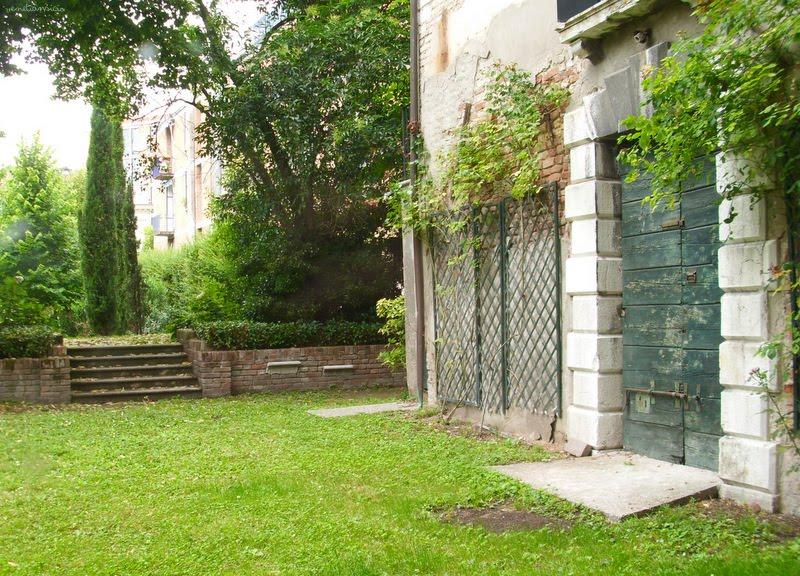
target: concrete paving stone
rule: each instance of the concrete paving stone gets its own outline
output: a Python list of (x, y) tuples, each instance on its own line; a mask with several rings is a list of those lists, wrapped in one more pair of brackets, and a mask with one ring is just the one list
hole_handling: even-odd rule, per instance
[(352, 416), (363, 414), (372, 414), (388, 412), (409, 411), (414, 410), (419, 406), (415, 403), (395, 402), (387, 403), (367, 405), (351, 406), (336, 408), (308, 410), (309, 414), (325, 418), (332, 418)]
[(521, 481), (533, 487), (602, 513), (612, 521), (619, 521), (627, 517), (643, 515), (663, 505), (683, 503), (691, 499), (699, 500), (717, 497), (721, 481), (715, 472), (661, 461), (622, 451), (615, 451), (586, 458), (557, 460), (549, 462), (523, 463), (492, 467), (491, 469)]

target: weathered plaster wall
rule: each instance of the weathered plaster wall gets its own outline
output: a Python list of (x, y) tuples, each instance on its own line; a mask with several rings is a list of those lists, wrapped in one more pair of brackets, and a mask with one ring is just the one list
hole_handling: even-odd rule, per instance
[[(436, 176), (441, 153), (450, 143), (453, 130), (465, 121), (465, 106), (470, 105), (473, 119), (481, 111), (483, 87), (494, 63), (515, 64), (543, 79), (554, 77), (572, 90), (572, 98), (564, 116), (563, 140), (553, 147), (560, 164), (546, 178), (558, 182), (565, 205), (562, 225), (564, 370), (562, 403), (566, 411), (557, 425), (556, 436), (567, 435), (599, 448), (621, 447), (623, 422), (621, 297), (622, 291), (619, 197), (620, 186), (615, 160), (615, 144), (626, 117), (639, 111), (642, 100), (641, 77), (648, 67), (657, 66), (680, 34), (695, 35), (701, 27), (691, 14), (690, 2), (630, 0), (626, 5), (636, 6), (640, 15), (608, 32), (594, 44), (590, 60), (563, 43), (556, 20), (556, 0), (423, 0), (421, 14), (421, 130), (430, 156), (432, 172)], [(726, 291), (722, 307), (722, 331), (726, 341), (721, 350), (723, 395), (722, 420), (726, 436), (721, 443), (721, 475), (726, 482), (724, 495), (796, 513), (800, 510), (799, 479), (788, 473), (790, 458), (770, 438), (771, 422), (756, 391), (746, 380), (751, 367), (760, 363), (752, 355), (759, 344), (785, 327), (787, 299), (769, 292), (769, 266), (785, 258), (785, 225), (781, 210), (773, 203), (761, 203), (750, 212), (747, 198), (739, 199), (739, 230), (720, 252), (720, 286)], [(425, 252), (426, 329), (429, 401), (436, 402), (435, 342), (432, 275), (429, 252)], [(524, 415), (485, 415), (479, 410), (461, 408), (462, 416), (481, 419), (510, 433), (531, 437), (531, 427)], [(648, 45), (636, 43), (634, 32), (650, 29)], [(727, 239), (724, 223), (721, 227), (722, 241)]]
[[(421, 65), (421, 128), (433, 175), (437, 175), (442, 153), (450, 146), (453, 130), (464, 122), (466, 104), (471, 106), (472, 118), (480, 114), (483, 102), (483, 89), (495, 63), (512, 64), (535, 75), (541, 80), (555, 80), (572, 91), (570, 110), (581, 107), (584, 99), (605, 88), (605, 77), (628, 66), (631, 56), (642, 52), (643, 47), (632, 39), (637, 23), (621, 27), (619, 33), (601, 42), (602, 57), (593, 61), (575, 56), (569, 46), (562, 43), (557, 27), (556, 2), (547, 0), (423, 0), (420, 11)], [(643, 26), (652, 27), (652, 42), (674, 40), (681, 29), (691, 33), (697, 27), (687, 6), (676, 0), (659, 13), (646, 18)], [(546, 181), (557, 181), (562, 192), (571, 180), (569, 151), (564, 148), (562, 119), (559, 115), (554, 123), (559, 140), (547, 154), (545, 170)], [(562, 297), (564, 368), (562, 387), (562, 405), (566, 408), (573, 400), (573, 372), (567, 368), (569, 345), (578, 345), (568, 337), (573, 325), (572, 297), (564, 289)], [(436, 400), (435, 346), (433, 285), (430, 272), (426, 276), (426, 326), (428, 385), (430, 397)], [(562, 278), (566, 278), (568, 257), (571, 253), (571, 226), (562, 218)], [(566, 432), (569, 415), (558, 421), (558, 436)], [(516, 430), (525, 424), (508, 418), (509, 429)], [(614, 426), (618, 431), (621, 421), (616, 417)], [(583, 327), (590, 319), (579, 318)], [(600, 395), (595, 399), (601, 403), (607, 400)], [(426, 268), (431, 271), (430, 260), (426, 258)], [(608, 301), (595, 302), (602, 308)], [(584, 306), (577, 313), (585, 314)]]
[(545, 70), (553, 59), (565, 62), (568, 49), (561, 45), (555, 29), (555, 2), (536, 0), (428, 0), (422, 2), (420, 10), (421, 74), (421, 117), (422, 131), (427, 150), (431, 153), (435, 173), (437, 154), (446, 148), (451, 130), (462, 123), (464, 104), (479, 105), (486, 74), (495, 62), (514, 63), (534, 73)]

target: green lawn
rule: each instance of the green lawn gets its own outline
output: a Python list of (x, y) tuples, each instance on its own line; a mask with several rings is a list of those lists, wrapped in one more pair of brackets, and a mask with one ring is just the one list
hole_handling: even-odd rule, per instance
[[(800, 540), (774, 544), (773, 527), (746, 514), (735, 517), (706, 515), (697, 504), (614, 525), (485, 470), (487, 465), (546, 457), (545, 452), (506, 441), (479, 441), (432, 429), (428, 424), (408, 417), (379, 415), (325, 421), (305, 414), (308, 408), (357, 401), (344, 393), (240, 397), (210, 401), (167, 401), (155, 404), (55, 410), (7, 411), (0, 416), (0, 574), (60, 575), (292, 575), (315, 574), (360, 575), (716, 574), (800, 574)], [(573, 528), (496, 534), (479, 527), (442, 523), (439, 510), (459, 504), (474, 505), (507, 500), (521, 507), (573, 519)]]

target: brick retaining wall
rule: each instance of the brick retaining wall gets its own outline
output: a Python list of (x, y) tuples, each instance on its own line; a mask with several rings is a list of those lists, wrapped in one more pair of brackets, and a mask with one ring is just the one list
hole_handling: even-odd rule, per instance
[(5, 401), (50, 404), (61, 404), (70, 402), (70, 373), (69, 360), (66, 354), (66, 349), (62, 346), (57, 346), (53, 348), (52, 356), (43, 358), (13, 358), (0, 360), (0, 401)]
[(209, 349), (205, 343), (195, 337), (193, 332), (180, 330), (178, 336), (193, 366), (194, 373), (202, 387), (204, 397), (214, 397), (247, 393), (292, 390), (346, 389), (390, 386), (405, 387), (405, 371), (391, 372), (377, 357), (386, 347), (382, 345), (340, 346), (258, 350), (218, 351)]

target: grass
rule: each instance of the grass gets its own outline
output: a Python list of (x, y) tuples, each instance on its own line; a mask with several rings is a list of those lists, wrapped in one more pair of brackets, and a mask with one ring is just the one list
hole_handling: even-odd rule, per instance
[[(196, 401), (165, 401), (156, 404), (0, 412), (0, 574), (52, 575), (345, 575), (716, 574), (788, 575), (800, 572), (800, 540), (776, 544), (771, 526), (748, 514), (732, 518), (704, 515), (699, 504), (666, 510), (616, 525), (486, 470), (487, 465), (548, 457), (544, 451), (505, 440), (483, 441), (435, 430), (421, 420), (395, 415), (377, 415), (324, 421), (305, 413), (311, 407), (366, 401), (344, 393), (315, 393)], [(574, 521), (569, 531), (546, 530), (495, 534), (478, 527), (442, 523), (438, 510), (459, 505), (479, 505), (502, 501)]]

